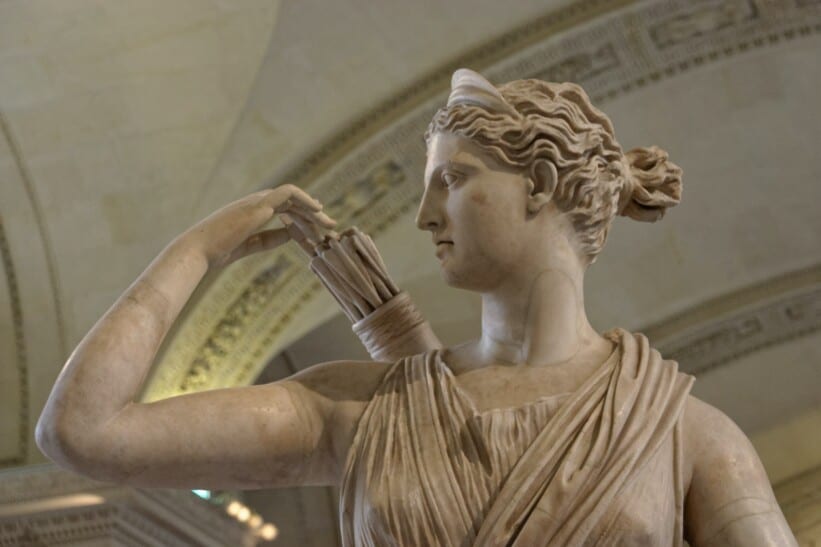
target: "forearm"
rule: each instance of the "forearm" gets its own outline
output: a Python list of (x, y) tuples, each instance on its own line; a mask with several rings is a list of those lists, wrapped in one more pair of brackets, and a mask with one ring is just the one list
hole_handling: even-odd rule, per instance
[(51, 458), (67, 464), (67, 460), (96, 449), (96, 436), (104, 424), (135, 399), (140, 391), (162, 340), (208, 268), (204, 254), (186, 240), (177, 239), (168, 246), (121, 296), (84, 338), (71, 355), (58, 377), (37, 425), (36, 433), (38, 445)]

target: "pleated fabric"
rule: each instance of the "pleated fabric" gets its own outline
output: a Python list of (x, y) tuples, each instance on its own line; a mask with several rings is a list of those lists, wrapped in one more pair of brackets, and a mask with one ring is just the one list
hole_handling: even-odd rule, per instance
[(340, 492), (340, 517), (343, 545), (459, 546), (546, 545), (682, 545), (684, 492), (682, 485), (680, 420), (693, 379), (678, 372), (676, 362), (663, 361), (644, 336), (617, 329), (606, 334), (618, 344), (612, 356), (576, 392), (546, 397), (520, 407), (478, 412), (436, 350), (397, 361), (388, 372), (360, 420), (348, 457)]

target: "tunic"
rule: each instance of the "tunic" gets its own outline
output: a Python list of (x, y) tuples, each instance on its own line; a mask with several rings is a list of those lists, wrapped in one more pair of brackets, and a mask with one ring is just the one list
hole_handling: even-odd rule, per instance
[(524, 406), (478, 412), (470, 397), (463, 391), (437, 349), (393, 363), (362, 415), (348, 454), (340, 492), (340, 519), (343, 545), (449, 546), (614, 545), (683, 545), (684, 490), (682, 480), (681, 416), (693, 378), (678, 372), (676, 362), (663, 360), (643, 335), (617, 329), (606, 334), (617, 343), (616, 350), (576, 392), (543, 397)]

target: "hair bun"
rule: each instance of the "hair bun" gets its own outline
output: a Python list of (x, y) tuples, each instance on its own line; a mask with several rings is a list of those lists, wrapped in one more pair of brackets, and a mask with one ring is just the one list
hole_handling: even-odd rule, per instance
[(652, 222), (661, 219), (667, 209), (680, 203), (682, 187), (682, 169), (677, 165), (669, 161), (667, 152), (656, 146), (632, 149), (624, 155), (624, 161), (629, 169), (627, 176), (628, 183), (623, 190), (624, 198), (619, 214), (639, 221)]

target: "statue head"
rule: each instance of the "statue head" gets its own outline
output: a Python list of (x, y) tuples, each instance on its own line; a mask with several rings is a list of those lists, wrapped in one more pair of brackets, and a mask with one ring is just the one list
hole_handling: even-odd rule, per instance
[[(433, 183), (447, 190), (455, 185), (458, 174), (443, 170), (436, 172), (431, 156), (443, 156), (439, 148), (472, 150), (497, 177), (520, 181), (524, 189), (521, 214), (523, 221), (541, 214), (562, 216), (571, 233), (572, 244), (581, 262), (589, 266), (604, 246), (612, 219), (618, 214), (642, 221), (660, 220), (667, 208), (679, 203), (681, 191), (681, 169), (669, 161), (666, 152), (657, 147), (639, 148), (624, 153), (616, 139), (611, 120), (593, 105), (582, 88), (573, 83), (553, 83), (530, 79), (513, 81), (497, 88), (476, 72), (462, 68), (453, 74), (451, 91), (447, 104), (435, 114), (425, 135), (429, 155), (425, 196), (417, 220), (418, 227), (434, 231), (434, 239), (447, 236), (447, 228), (437, 226), (425, 210), (425, 201)], [(486, 197), (492, 206), (496, 196), (490, 195)]]

